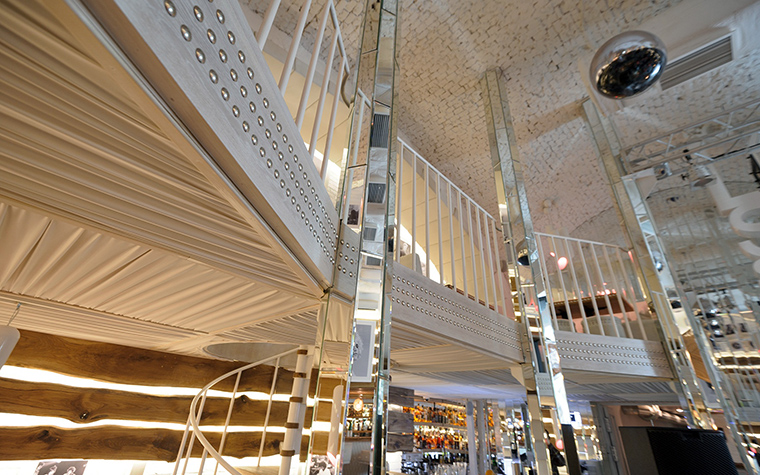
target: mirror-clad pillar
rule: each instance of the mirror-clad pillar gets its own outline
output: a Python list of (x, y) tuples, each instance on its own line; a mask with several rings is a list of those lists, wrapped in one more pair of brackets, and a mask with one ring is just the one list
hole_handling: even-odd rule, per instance
[[(633, 252), (636, 258), (636, 268), (648, 294), (648, 299), (652, 302), (660, 322), (666, 346), (673, 356), (669, 361), (678, 381), (679, 389), (678, 395), (682, 405), (688, 409), (686, 416), (690, 424), (704, 428), (711, 428), (712, 422), (705, 410), (693, 366), (685, 350), (685, 346), (675, 323), (675, 318), (669, 305), (657, 305), (661, 301), (665, 304), (667, 299), (656, 299), (658, 295), (668, 295), (658, 279), (662, 271), (657, 271), (639, 224), (640, 220), (636, 208), (643, 208), (643, 201), (638, 196), (634, 197), (627, 189), (623, 177), (626, 173), (622, 163), (618, 158), (620, 151), (620, 145), (613, 133), (609, 132), (610, 124), (605, 128), (605, 119), (598, 111), (591, 100), (586, 100), (583, 104), (584, 113), (599, 158), (607, 175), (612, 192), (615, 208), (628, 246)], [(633, 201), (641, 201), (638, 206)]]
[[(529, 395), (531, 410), (531, 430), (539, 474), (550, 473), (543, 436), (544, 432), (540, 412), (540, 403), (549, 400), (556, 409), (561, 423), (570, 423), (570, 415), (555, 334), (547, 301), (537, 245), (523, 177), (523, 167), (520, 159), (507, 98), (505, 81), (501, 70), (492, 70), (487, 72), (481, 80), (482, 92), (485, 108), (492, 164), (499, 201), (500, 217), (511, 268), (520, 289), (520, 318), (525, 362), (523, 366), (522, 376)], [(526, 298), (535, 303), (535, 309), (528, 307)], [(522, 264), (518, 263), (518, 255)]]
[[(341, 200), (348, 217), (347, 224), (359, 234), (358, 279), (357, 289), (361, 290), (361, 308), (358, 290), (354, 310), (353, 350), (349, 382), (349, 386), (361, 386), (362, 390), (372, 392), (371, 437), (369, 471), (372, 475), (380, 475), (386, 473), (388, 394), (390, 378), (390, 345), (392, 266), (396, 227), (396, 150), (397, 138), (394, 106), (398, 73), (396, 57), (396, 38), (398, 30), (398, 0), (368, 0), (365, 5), (365, 14), (357, 68), (357, 93), (355, 97), (355, 109), (363, 112), (354, 115), (349, 150), (357, 150), (356, 159), (348, 167)], [(365, 124), (361, 118), (366, 113), (369, 108), (369, 123)]]

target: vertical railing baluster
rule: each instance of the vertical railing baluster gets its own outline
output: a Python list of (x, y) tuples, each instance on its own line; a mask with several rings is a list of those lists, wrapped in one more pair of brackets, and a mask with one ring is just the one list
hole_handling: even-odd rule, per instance
[[(236, 380), (234, 385), (232, 394), (230, 398), (230, 402), (221, 438), (219, 451), (219, 455), (223, 455), (223, 450), (225, 445), (227, 433), (233, 410), (236, 396), (240, 381), (242, 373), (241, 371), (237, 373)], [(217, 459), (215, 466), (213, 474), (216, 475), (218, 470), (219, 465), (219, 461)]]
[(404, 150), (404, 145), (401, 141), (398, 146), (397, 171), (396, 177), (397, 179), (397, 184), (396, 215), (396, 231), (394, 255), (394, 260), (399, 263), (400, 259), (401, 246), (402, 242), (401, 237), (403, 194), (403, 186)]
[(486, 244), (487, 243), (489, 267), (491, 287), (491, 291), (493, 296), (494, 311), (498, 312), (499, 305), (498, 304), (498, 296), (496, 288), (496, 280), (497, 276), (496, 271), (494, 268), (494, 255), (492, 247), (492, 221), (494, 220), (487, 215), (485, 217)]
[(469, 291), (466, 264), (465, 240), (464, 229), (464, 210), (462, 204), (462, 192), (457, 187), (457, 203), (459, 211), (460, 231), (460, 238), (462, 263), (463, 285), (463, 289), (465, 297), (469, 298)]
[(483, 299), (485, 307), (489, 307), (489, 299), (488, 280), (486, 272), (486, 267), (485, 263), (486, 257), (485, 249), (483, 243), (483, 233), (480, 207), (476, 206), (475, 208), (476, 216), (476, 222), (478, 233), (478, 240), (480, 251), (480, 259), (477, 259), (480, 263), (483, 286)]
[[(177, 462), (175, 463), (175, 467), (171, 475), (178, 475), (179, 467), (184, 457), (183, 455), (185, 447), (190, 431), (191, 424), (190, 419), (193, 417), (191, 412), (188, 417), (188, 421), (186, 425), (180, 445), (177, 458)], [(184, 475), (185, 471), (183, 469), (182, 474)]]
[[(565, 241), (565, 245), (568, 252), (568, 259), (571, 270), (571, 273), (575, 289), (580, 312), (582, 319), (582, 326), (585, 334), (590, 334), (587, 316), (583, 305), (582, 298), (582, 292), (579, 285), (577, 274), (575, 270), (574, 261), (571, 256), (570, 247), (566, 238)], [(575, 331), (575, 326), (573, 322), (572, 326)]]
[(425, 245), (426, 263), (425, 276), (430, 279), (430, 265), (431, 261), (430, 254), (430, 231), (429, 194), (429, 170), (430, 166), (426, 162), (425, 166), (424, 181), (425, 191), (424, 195), (425, 203), (424, 209), (425, 217)]
[(325, 145), (323, 162), (321, 169), (321, 176), (326, 184), (327, 176), (327, 166), (329, 163), (329, 159), (334, 132), (335, 125), (339, 100), (341, 94), (340, 90), (342, 82), (344, 67), (346, 63), (346, 58), (342, 58), (341, 64), (335, 86), (332, 108), (330, 117)]
[(438, 224), (438, 239), (439, 261), (438, 270), (439, 268), (439, 283), (444, 284), (444, 272), (443, 249), (442, 221), (441, 200), (441, 176), (440, 172), (436, 172), (436, 200)]
[[(565, 310), (567, 313), (567, 318), (570, 323), (570, 331), (575, 332), (575, 323), (573, 320), (573, 313), (570, 309), (570, 303), (567, 299), (567, 290), (565, 287), (565, 277), (562, 273), (562, 269), (559, 268), (559, 258), (564, 256), (560, 256), (559, 248), (557, 247), (557, 243), (554, 238), (552, 235), (552, 246), (556, 255), (557, 267), (557, 274), (559, 277), (559, 284), (562, 289), (562, 293), (565, 303)], [(569, 254), (567, 247), (567, 240), (563, 238), (562, 244), (565, 251), (563, 254)], [(569, 261), (570, 259), (566, 256), (563, 257)], [(568, 267), (566, 263), (564, 267)]]
[(456, 261), (454, 237), (454, 218), (453, 195), (451, 182), (448, 182), (448, 193), (447, 197), (449, 208), (449, 220), (450, 242), (451, 261), (452, 285), (455, 292), (457, 287), (456, 270)]
[(469, 234), (469, 240), (470, 244), (472, 268), (473, 272), (472, 275), (474, 291), (475, 303), (479, 302), (479, 293), (477, 271), (477, 260), (475, 255), (474, 234), (471, 206), (471, 200), (467, 197), (467, 210)]
[(279, 83), (280, 92), (284, 96), (294, 65), (297, 53), (308, 16), (312, 0), (306, 0), (302, 7), (298, 22), (288, 53), (282, 72)]
[[(576, 241), (578, 244), (579, 251), (581, 260), (585, 274), (590, 296), (590, 298), (599, 326), (600, 334), (604, 336), (605, 332), (601, 315), (596, 301), (596, 297), (588, 268), (582, 246), (580, 241)], [(581, 306), (582, 304), (582, 298), (581, 300)]]
[(267, 407), (262, 434), (259, 450), (258, 458), (257, 467), (261, 467), (261, 461), (263, 454), (264, 447), (271, 410), (273, 399), (278, 373), (280, 366), (280, 358), (277, 358), (273, 375), (272, 384), (270, 390)]
[[(546, 257), (542, 240), (543, 236), (534, 232), (539, 254), (539, 265), (542, 270), (542, 275), (545, 276), (545, 290), (548, 306), (550, 310), (553, 323), (555, 330), (559, 330), (558, 325), (556, 311), (554, 304), (552, 286), (550, 280), (550, 275), (546, 263)], [(537, 294), (536, 299), (540, 298)]]
[(610, 322), (613, 327), (616, 338), (620, 336), (617, 319), (614, 315), (609, 296), (606, 280), (602, 272), (599, 262), (596, 249), (597, 245), (592, 243), (590, 247), (593, 257), (595, 265), (602, 287), (602, 291), (610, 318)]
[(568, 320), (570, 324), (571, 331), (575, 331), (572, 315), (570, 308), (563, 276), (562, 271), (559, 266), (559, 258), (564, 256), (561, 256), (557, 245), (554, 236), (552, 236), (551, 241), (555, 254), (555, 262), (557, 263), (557, 267), (558, 275), (559, 279)]
[(624, 322), (624, 326), (628, 338), (633, 338), (633, 334), (630, 325), (628, 314), (625, 308), (623, 299), (621, 294), (621, 290), (620, 282), (614, 271), (608, 252), (607, 246), (603, 246), (603, 254), (612, 279), (612, 283), (615, 289), (616, 297), (622, 313)]
[[(624, 279), (626, 287), (626, 292), (629, 293), (628, 299), (632, 302), (636, 318), (642, 337), (644, 340), (648, 339), (647, 333), (643, 324), (642, 319), (639, 315), (636, 306), (636, 293), (631, 281), (629, 278), (627, 270), (620, 255), (620, 251), (617, 251), (616, 254)], [(626, 254), (630, 260), (630, 255)]]
[[(295, 120), (297, 128), (300, 132), (308, 105), (308, 100), (312, 86), (314, 82), (314, 77), (319, 59), (321, 46), (323, 41), (327, 26), (327, 22), (330, 9), (326, 6), (323, 11), (318, 28), (318, 33), (313, 48), (312, 53), (300, 99)], [(323, 78), (322, 90), (324, 89), (327, 83)], [(334, 42), (337, 42), (337, 35), (335, 35)]]
[[(182, 474), (186, 473), (189, 461), (191, 457), (192, 453), (193, 446), (196, 439), (195, 431), (194, 430), (188, 445), (186, 455), (185, 463), (183, 467)], [(198, 421), (200, 423), (203, 410), (207, 396), (208, 390), (204, 390), (201, 402), (196, 414), (194, 416)], [(192, 413), (190, 417), (193, 417)], [(205, 447), (204, 450), (205, 453)]]
[(269, 5), (259, 29), (256, 35), (257, 42), (262, 52), (263, 52), (266, 44), (271, 27), (281, 2), (281, 0), (272, 0)]
[(417, 260), (417, 242), (416, 237), (417, 219), (416, 215), (417, 203), (417, 156), (416, 152), (413, 152), (412, 157), (412, 227), (411, 232), (412, 244), (412, 262), (411, 267), (413, 271), (418, 272), (416, 264)]
[[(323, 81), (315, 113), (315, 117), (310, 140), (309, 151), (312, 161), (314, 160), (316, 153), (323, 111), (326, 100), (332, 69), (332, 65), (338, 40), (338, 35), (334, 34), (330, 48), (330, 52), (326, 63), (323, 77)], [(327, 160), (327, 157), (323, 157), (323, 160)]]

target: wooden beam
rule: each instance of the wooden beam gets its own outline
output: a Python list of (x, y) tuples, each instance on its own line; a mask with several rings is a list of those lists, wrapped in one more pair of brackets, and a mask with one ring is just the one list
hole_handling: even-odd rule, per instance
[[(170, 462), (175, 461), (182, 436), (182, 431), (163, 429), (133, 428), (115, 426), (106, 426), (83, 429), (64, 429), (47, 426), (28, 428), (0, 428), (0, 460), (27, 460), (69, 458), (120, 460), (158, 460)], [(227, 435), (224, 454), (235, 457), (245, 457), (258, 456), (261, 432), (232, 432)], [(267, 433), (265, 442), (263, 455), (268, 456), (278, 454), (284, 433)], [(210, 442), (218, 447), (221, 433), (204, 433)], [(203, 448), (195, 441), (193, 456), (200, 456)]]
[[(58, 417), (79, 423), (87, 423), (106, 419), (129, 420), (159, 422), (186, 423), (192, 396), (157, 396), (105, 389), (80, 388), (48, 383), (34, 383), (0, 378), (0, 407), (4, 412), (39, 416)], [(238, 396), (235, 401), (231, 423), (235, 425), (259, 426), (264, 424), (268, 401), (253, 400), (245, 396)], [(206, 400), (201, 420), (203, 424), (223, 425), (225, 420), (229, 405), (229, 399), (211, 397)], [(269, 425), (280, 426), (287, 422), (288, 402), (280, 401), (273, 401), (270, 414)]]
[[(201, 388), (219, 376), (244, 365), (244, 363), (201, 358), (111, 344), (57, 336), (25, 330), (21, 330), (21, 338), (5, 364), (24, 367), (47, 370), (74, 376), (124, 384)], [(269, 393), (274, 371), (274, 366), (262, 365), (247, 371), (241, 376), (240, 391), (258, 391)], [(275, 393), (290, 394), (294, 372), (279, 368)], [(230, 391), (234, 384), (234, 378), (229, 378), (213, 388)]]

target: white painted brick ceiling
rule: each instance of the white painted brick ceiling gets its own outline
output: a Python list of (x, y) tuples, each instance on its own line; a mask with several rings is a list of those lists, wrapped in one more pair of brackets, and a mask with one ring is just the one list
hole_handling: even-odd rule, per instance
[[(589, 95), (581, 75), (586, 73), (590, 56), (606, 40), (621, 32), (633, 29), (683, 2), (687, 6), (697, 0), (401, 0), (399, 128), (414, 148), (493, 214), (496, 202), (479, 81), (486, 69), (500, 67), (506, 74), (510, 104), (537, 230), (606, 241), (620, 240), (610, 196), (579, 102)], [(745, 49), (735, 61), (666, 91), (653, 90), (627, 102), (626, 108), (612, 116), (626, 146), (760, 96), (760, 51), (754, 46)], [(355, 52), (364, 0), (337, 0), (348, 51)], [(250, 8), (261, 10), (265, 0), (240, 0)], [(295, 9), (289, 21), (295, 23)]]

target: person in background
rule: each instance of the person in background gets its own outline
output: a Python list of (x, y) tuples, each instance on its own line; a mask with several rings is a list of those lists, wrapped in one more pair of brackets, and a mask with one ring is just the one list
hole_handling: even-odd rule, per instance
[(565, 466), (566, 462), (563, 455), (555, 445), (551, 442), (548, 431), (545, 431), (545, 440), (547, 447), (549, 451), (550, 461), (551, 466), (553, 475), (559, 475), (558, 467)]

